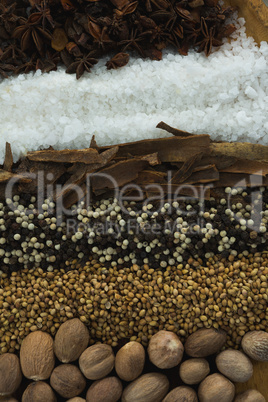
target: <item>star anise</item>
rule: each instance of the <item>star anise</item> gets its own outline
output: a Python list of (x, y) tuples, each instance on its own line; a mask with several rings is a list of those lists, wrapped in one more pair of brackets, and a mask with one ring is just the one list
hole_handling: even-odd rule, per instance
[(106, 64), (106, 66), (108, 70), (112, 69), (116, 69), (124, 66), (128, 63), (129, 59), (129, 54), (121, 52), (117, 54), (109, 60)]
[(86, 55), (81, 56), (83, 57), (76, 58), (74, 62), (70, 64), (66, 71), (66, 73), (71, 74), (76, 73), (76, 78), (78, 79), (82, 76), (85, 71), (90, 72), (91, 72), (91, 68), (99, 61), (93, 56), (96, 56), (96, 52), (90, 52)]
[(20, 65), (22, 60), (23, 60), (26, 58), (26, 54), (14, 43), (13, 43), (6, 47), (0, 57), (0, 61), (8, 61), (8, 63), (10, 63), (14, 65)]
[(90, 21), (88, 25), (90, 34), (94, 38), (93, 43), (94, 45), (95, 43), (97, 47), (103, 49), (101, 50), (106, 50), (110, 47), (113, 42), (109, 37), (108, 32), (108, 28), (106, 27), (101, 27), (97, 24), (92, 21)]
[(8, 78), (10, 74), (7, 74), (15, 70), (14, 66), (12, 64), (2, 63), (0, 60), (0, 75), (5, 78)]
[(137, 29), (132, 29), (129, 38), (118, 43), (122, 46), (122, 52), (124, 52), (129, 48), (133, 50), (135, 50), (143, 57), (145, 57), (144, 51), (143, 50), (142, 43), (147, 35), (152, 32), (148, 31), (140, 34)]
[(48, 72), (57, 70), (57, 66), (61, 59), (60, 60), (60, 56), (59, 52), (55, 52), (53, 53), (48, 51), (46, 54), (46, 55), (47, 56), (42, 59), (39, 58), (36, 63), (36, 69), (41, 69), (42, 72)]
[(42, 1), (41, 1), (40, 5), (36, 4), (34, 8), (38, 11), (30, 15), (35, 16), (35, 19), (36, 23), (41, 23), (43, 30), (45, 29), (47, 24), (48, 24), (53, 28), (55, 27), (55, 23), (50, 13), (50, 9), (46, 0)]
[(8, 40), (10, 37), (11, 33), (15, 27), (16, 26), (16, 22), (18, 18), (14, 13), (15, 8), (15, 4), (13, 3), (12, 5), (8, 6), (1, 2), (0, 5), (0, 39)]
[(16, 75), (21, 73), (25, 73), (26, 74), (30, 72), (30, 71), (34, 71), (36, 70), (36, 66), (37, 56), (35, 52), (26, 62), (20, 65), (15, 69), (14, 70), (14, 74)]
[(201, 21), (201, 34), (203, 35), (202, 39), (198, 42), (197, 41), (196, 46), (199, 46), (198, 51), (199, 52), (200, 52), (204, 51), (207, 57), (211, 54), (212, 46), (216, 46), (222, 43), (220, 42), (222, 41), (217, 40), (214, 35), (215, 35), (215, 28), (213, 27), (208, 28), (208, 27), (204, 18), (202, 16)]
[(53, 38), (49, 31), (40, 27), (36, 21), (38, 21), (38, 16), (37, 18), (33, 13), (28, 19), (22, 18), (20, 22), (23, 23), (15, 29), (13, 33), (13, 37), (20, 39), (21, 48), (23, 52), (28, 49), (33, 45), (34, 45), (40, 54), (43, 54), (44, 45), (46, 40), (49, 41)]

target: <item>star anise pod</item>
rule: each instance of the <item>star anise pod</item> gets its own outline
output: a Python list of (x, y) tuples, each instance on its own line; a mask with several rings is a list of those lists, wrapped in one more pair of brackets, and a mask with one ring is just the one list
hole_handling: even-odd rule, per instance
[(122, 52), (126, 52), (124, 51), (128, 49), (136, 50), (143, 58), (146, 57), (144, 53), (142, 43), (145, 39), (148, 34), (151, 34), (151, 31), (147, 31), (140, 33), (139, 33), (137, 29), (132, 29), (129, 38), (118, 43), (122, 46)]
[(108, 32), (108, 28), (106, 27), (100, 27), (99, 25), (92, 21), (90, 21), (88, 25), (89, 29), (89, 31), (94, 40), (92, 41), (95, 45), (103, 50), (107, 50), (112, 44), (113, 42), (109, 37)]
[(0, 75), (5, 78), (8, 78), (10, 74), (7, 73), (9, 73), (13, 71), (14, 71), (15, 67), (11, 64), (6, 63), (2, 63), (0, 60)]
[(16, 25), (16, 22), (18, 18), (14, 13), (15, 7), (15, 3), (7, 7), (4, 3), (0, 2), (0, 39), (8, 40), (10, 37), (11, 33), (14, 29)]
[(85, 71), (90, 72), (91, 72), (91, 68), (99, 61), (93, 56), (96, 56), (96, 52), (90, 52), (86, 55), (81, 56), (83, 57), (76, 58), (74, 62), (70, 64), (66, 71), (66, 73), (71, 74), (76, 73), (76, 78), (78, 79), (82, 76)]
[(55, 22), (52, 17), (50, 13), (50, 9), (46, 0), (42, 1), (39, 6), (37, 3), (34, 8), (38, 11), (37, 12), (30, 14), (35, 17), (36, 24), (37, 23), (41, 23), (43, 29), (45, 29), (47, 24), (49, 24), (53, 29), (55, 26)]
[(200, 41), (196, 43), (196, 46), (199, 46), (198, 51), (199, 52), (200, 52), (204, 51), (207, 57), (209, 56), (212, 50), (212, 46), (219, 46), (222, 42), (218, 40), (215, 38), (215, 28), (213, 27), (208, 28), (207, 24), (204, 18), (202, 16), (201, 21), (201, 32), (203, 36), (203, 37)]
[(21, 47), (22, 51), (29, 49), (33, 44), (40, 54), (43, 54), (44, 45), (46, 40), (51, 42), (52, 36), (49, 31), (38, 26), (36, 20), (39, 20), (33, 13), (27, 20), (23, 18), (21, 20), (22, 24), (15, 29), (13, 33), (13, 37), (20, 39)]
[(37, 56), (35, 52), (26, 62), (20, 65), (15, 69), (14, 70), (14, 74), (16, 75), (21, 73), (25, 73), (26, 74), (30, 72), (30, 71), (34, 71), (36, 70), (36, 66)]
[(129, 61), (129, 54), (121, 52), (120, 52), (110, 59), (106, 64), (106, 66), (108, 70), (112, 69), (116, 69), (125, 66)]
[(0, 61), (6, 61), (11, 64), (16, 65), (20, 65), (23, 59), (24, 60), (26, 58), (26, 54), (15, 44), (13, 43), (6, 47), (0, 57)]

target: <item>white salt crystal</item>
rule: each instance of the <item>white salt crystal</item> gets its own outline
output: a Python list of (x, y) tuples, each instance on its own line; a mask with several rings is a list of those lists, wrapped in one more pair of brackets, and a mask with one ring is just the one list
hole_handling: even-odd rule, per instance
[(217, 140), (251, 141), (268, 144), (268, 68), (267, 64), (268, 52), (268, 44), (262, 41), (260, 49), (252, 38), (246, 37), (243, 18), (233, 21), (239, 29), (231, 36), (235, 39), (231, 42), (225, 41), (224, 45), (208, 58), (191, 50), (186, 58), (173, 51), (164, 50), (162, 61), (143, 60), (133, 57), (125, 68), (114, 70), (107, 70), (105, 66), (107, 57), (100, 61), (92, 70), (77, 81), (74, 75), (67, 75), (62, 67), (48, 74), (42, 74), (39, 70), (34, 74), (21, 75), (0, 82), (0, 111), (1, 115), (0, 136), (0, 164), (4, 161), (5, 141), (11, 142), (15, 162), (24, 152), (51, 145), (57, 149), (68, 147), (88, 147), (93, 133), (99, 145), (112, 144), (149, 138), (158, 138), (171, 135), (155, 127), (161, 120), (180, 129), (200, 133), (207, 133)]

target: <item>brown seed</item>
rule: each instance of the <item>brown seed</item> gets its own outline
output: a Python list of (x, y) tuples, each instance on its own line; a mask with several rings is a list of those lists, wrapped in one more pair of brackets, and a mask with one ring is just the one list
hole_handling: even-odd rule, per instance
[(189, 356), (194, 357), (205, 357), (218, 352), (226, 342), (226, 333), (221, 330), (216, 330), (212, 328), (206, 329), (208, 328), (202, 328), (189, 336), (185, 344), (185, 351)]
[(82, 353), (79, 359), (79, 365), (80, 369), (87, 379), (96, 380), (101, 379), (108, 375), (114, 368), (115, 358), (113, 351), (110, 345), (102, 344), (97, 344), (89, 347)]
[(187, 386), (180, 386), (175, 388), (166, 395), (162, 402), (198, 402), (198, 400), (196, 392), (191, 388)]
[(83, 351), (87, 348), (89, 341), (89, 332), (87, 328), (78, 318), (73, 318), (75, 319), (68, 320), (60, 326), (56, 334), (54, 342), (54, 351), (58, 359), (63, 363), (67, 363), (72, 362), (78, 359)]
[(185, 361), (180, 365), (179, 372), (180, 377), (185, 384), (198, 384), (209, 374), (210, 370), (209, 363), (203, 358), (193, 358)]
[(179, 364), (182, 359), (183, 355), (184, 348), (180, 340), (176, 334), (169, 331), (161, 330), (152, 336), (149, 342), (148, 349), (149, 358), (152, 363), (159, 368), (164, 369), (172, 368)]
[(69, 399), (65, 402), (85, 402), (87, 401), (83, 398), (79, 397), (75, 397), (70, 399)]
[(45, 380), (49, 378), (54, 367), (55, 363), (53, 348), (53, 341), (52, 337), (48, 334), (40, 331), (35, 332), (31, 333), (23, 340), (20, 351), (20, 358), (21, 368), (23, 373), (25, 377), (31, 379), (35, 381), (41, 380)]
[(116, 377), (108, 377), (94, 382), (89, 388), (86, 395), (86, 402), (98, 402), (102, 401), (109, 402), (117, 402), (120, 398), (122, 394), (123, 388), (121, 381)]
[(50, 384), (55, 391), (60, 395), (65, 398), (71, 398), (79, 395), (84, 389), (86, 385), (86, 381), (79, 368), (74, 365), (70, 364), (63, 364), (56, 367), (53, 371), (50, 378)]
[(19, 359), (15, 354), (7, 353), (0, 356), (0, 396), (4, 396), (9, 395), (15, 392), (18, 388), (22, 380), (22, 376)]
[(249, 358), (243, 353), (237, 350), (228, 349), (220, 353), (216, 358), (216, 364), (219, 371), (224, 375), (234, 382), (242, 382), (242, 383), (247, 381), (252, 377), (253, 373), (253, 366)]
[(235, 402), (266, 402), (266, 400), (264, 396), (259, 392), (257, 390), (249, 389), (237, 395), (234, 401)]
[(166, 395), (168, 391), (169, 387), (169, 382), (167, 378), (164, 374), (158, 373), (148, 373), (143, 375), (131, 383), (124, 389), (121, 400), (123, 402), (161, 402)]
[(210, 402), (214, 401), (221, 402), (232, 402), (235, 395), (235, 388), (234, 384), (221, 374), (216, 373), (206, 377), (199, 386), (198, 391), (198, 396), (201, 402)]
[(42, 381), (38, 381), (30, 384), (28, 386), (25, 390), (22, 396), (22, 402), (55, 402), (58, 400), (57, 399), (51, 387), (46, 383)]
[(127, 381), (132, 381), (138, 377), (142, 372), (144, 367), (145, 361), (145, 351), (143, 346), (139, 343), (135, 341), (131, 341), (126, 344), (122, 347), (120, 349), (117, 353), (115, 359), (115, 369), (118, 375), (122, 380)]
[(258, 361), (268, 361), (268, 332), (262, 331), (250, 331), (245, 334), (242, 339), (242, 343), (241, 343), (243, 351), (251, 358)]

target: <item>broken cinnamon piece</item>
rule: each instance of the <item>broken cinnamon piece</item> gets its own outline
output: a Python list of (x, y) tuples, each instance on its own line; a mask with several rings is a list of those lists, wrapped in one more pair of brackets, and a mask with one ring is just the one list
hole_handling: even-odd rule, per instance
[(89, 148), (92, 148), (97, 150), (98, 152), (99, 148), (97, 144), (95, 139), (95, 135), (93, 135), (91, 139), (90, 146)]
[(8, 181), (12, 179), (16, 179), (21, 182), (28, 183), (29, 183), (33, 180), (31, 178), (27, 177), (27, 174), (24, 174), (26, 175), (12, 173), (3, 169), (0, 169), (0, 183), (3, 183)]
[(66, 168), (63, 164), (55, 163), (35, 162), (24, 159), (20, 165), (19, 164), (18, 171), (22, 174), (29, 174), (29, 173), (33, 175), (33, 177), (29, 183), (20, 183), (19, 191), (23, 192), (27, 192), (31, 193), (36, 191), (37, 188), (41, 189), (45, 188), (49, 183), (50, 187), (57, 182), (62, 175), (66, 172)]
[(220, 172), (235, 173), (255, 174), (259, 175), (258, 174), (263, 176), (268, 175), (268, 163), (249, 160), (237, 160), (233, 165), (220, 169)]
[(223, 155), (228, 156), (235, 157), (239, 156), (240, 159), (252, 160), (262, 162), (268, 162), (268, 146), (258, 144), (233, 142), (232, 143), (224, 142), (215, 143), (210, 144), (211, 155), (214, 156)]
[(268, 184), (268, 176), (264, 177), (260, 175), (236, 173), (220, 173), (219, 181), (216, 183), (214, 183), (214, 186), (219, 187), (248, 187), (267, 186)]
[(78, 162), (88, 164), (97, 163), (101, 163), (101, 158), (97, 150), (92, 148), (88, 148), (84, 149), (76, 150), (71, 150), (67, 149), (58, 151), (59, 150), (45, 150), (30, 152), (27, 153), (26, 157), (30, 160), (34, 161), (47, 162), (70, 163), (74, 163)]
[(219, 180), (219, 173), (215, 166), (216, 165), (210, 165), (206, 167), (205, 167), (201, 170), (192, 173), (191, 176), (186, 179), (183, 183), (184, 184), (188, 184), (203, 183), (203, 184), (207, 183), (211, 183)]
[(161, 121), (161, 122), (157, 124), (156, 128), (159, 128), (164, 130), (174, 135), (174, 136), (185, 137), (193, 136), (196, 135), (185, 131), (184, 131), (174, 128), (165, 123), (166, 122)]
[(159, 172), (146, 170), (144, 170), (139, 173), (138, 177), (135, 181), (136, 184), (144, 185), (153, 183), (162, 184), (167, 184), (166, 177), (166, 173)]
[[(120, 187), (132, 181), (137, 178), (139, 172), (143, 170), (147, 166), (149, 162), (138, 159), (132, 159), (120, 162), (119, 162), (107, 168), (105, 168), (92, 175), (91, 179), (91, 183), (93, 191), (107, 188), (111, 188)], [(110, 177), (113, 177), (113, 182), (111, 181)]]
[(5, 154), (4, 165), (3, 164), (3, 169), (10, 172), (12, 171), (13, 161), (13, 157), (10, 143), (6, 142)]
[[(157, 152), (161, 162), (184, 162), (197, 153), (202, 152), (205, 154), (209, 153), (210, 139), (209, 135), (204, 134), (196, 136), (191, 136), (183, 138), (176, 137), (172, 137), (157, 139), (144, 140), (128, 143), (118, 144), (119, 148), (117, 156), (126, 156), (130, 154), (134, 156), (140, 156)], [(107, 147), (103, 147), (100, 149), (107, 149)]]
[(176, 172), (171, 181), (173, 183), (181, 183), (187, 180), (191, 175), (195, 166), (199, 164), (203, 156), (203, 153), (197, 153), (186, 161), (180, 169)]
[(149, 154), (141, 157), (142, 160), (144, 160), (148, 161), (151, 166), (159, 165), (161, 163), (158, 157), (158, 153), (156, 151), (155, 153)]

